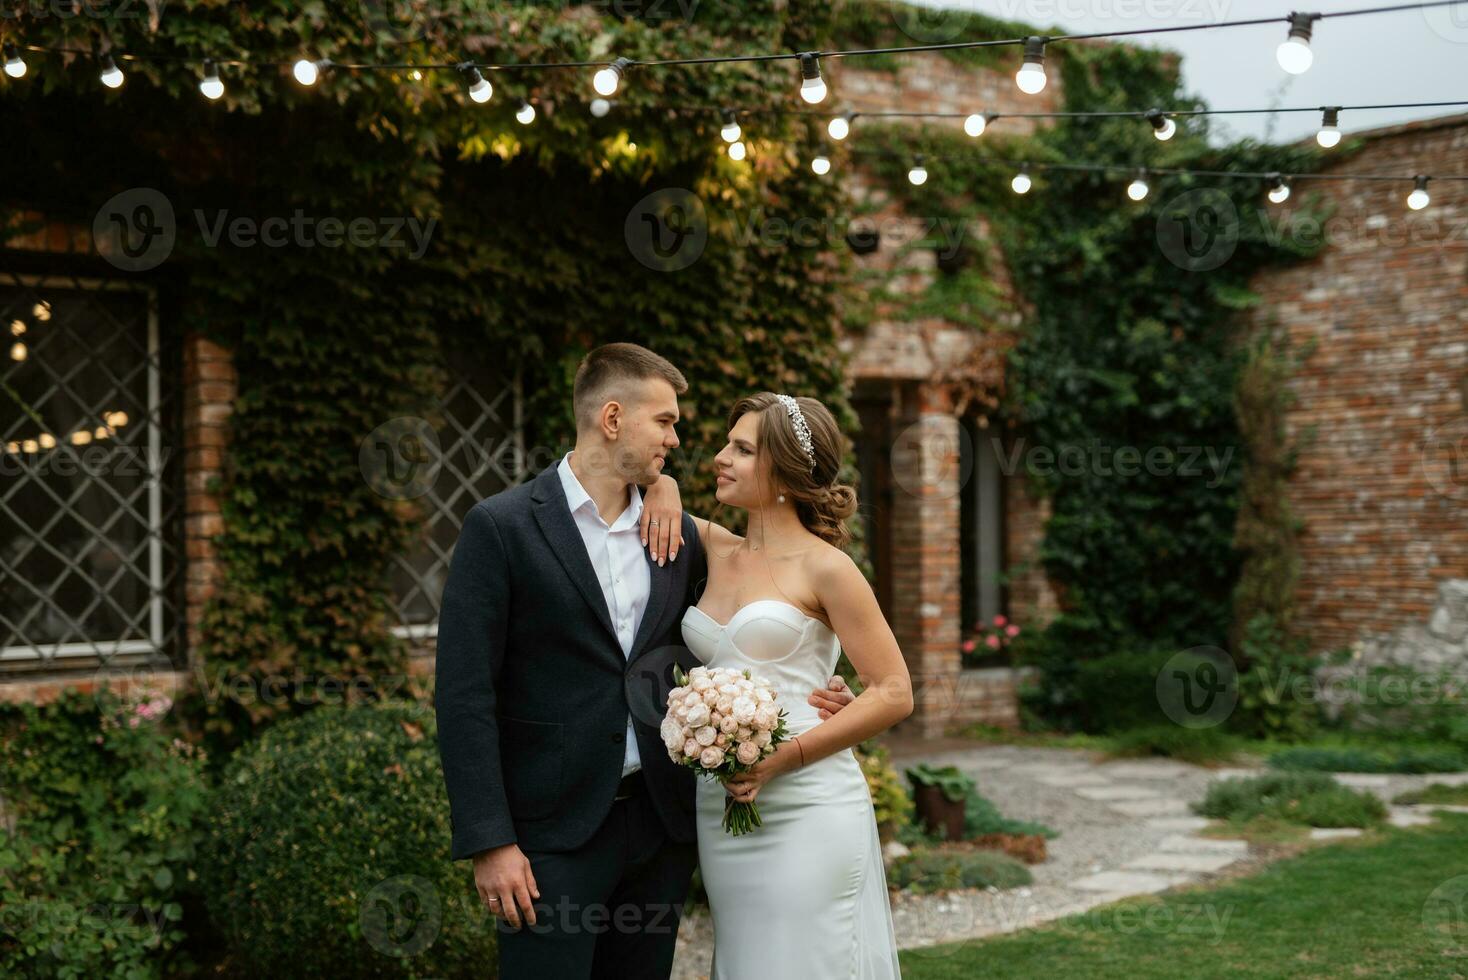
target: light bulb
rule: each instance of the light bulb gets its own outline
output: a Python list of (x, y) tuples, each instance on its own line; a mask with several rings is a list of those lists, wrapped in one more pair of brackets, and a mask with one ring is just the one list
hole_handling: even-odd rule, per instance
[(11, 346), (10, 355), (13, 361), (25, 361), (28, 353), (26, 345), (22, 342), (17, 342)]
[(741, 161), (745, 159), (746, 155), (746, 149), (745, 144), (741, 141), (735, 141), (728, 146), (727, 151), (730, 158), (736, 161)]
[(848, 112), (832, 118), (828, 124), (828, 133), (831, 138), (838, 141), (843, 140), (849, 135), (851, 121), (854, 117), (854, 113)]
[(721, 136), (727, 143), (732, 143), (738, 140), (741, 134), (741, 128), (736, 119), (735, 114), (731, 111), (726, 111), (724, 115), (724, 124), (721, 130)]
[(831, 163), (828, 157), (821, 153), (812, 159), (811, 166), (813, 172), (818, 175), (825, 175), (831, 170)]
[(1413, 191), (1407, 196), (1407, 206), (1413, 210), (1421, 210), (1427, 207), (1430, 202), (1430, 197), (1426, 189), (1428, 178), (1424, 176), (1416, 176)]
[(1046, 39), (1038, 36), (1027, 37), (1024, 43), (1024, 59), (1022, 65), (1015, 75), (1016, 85), (1026, 94), (1037, 94), (1044, 89), (1047, 81), (1044, 66), (1044, 47)]
[(979, 137), (985, 132), (987, 124), (986, 117), (981, 113), (970, 114), (965, 120), (964, 125), (964, 132), (971, 137)]
[(4, 47), (5, 69), (6, 74), (13, 78), (21, 78), (26, 74), (27, 66), (19, 54), (17, 47), (11, 43), (6, 43)]
[(307, 86), (314, 85), (319, 78), (319, 71), (317, 63), (301, 57), (294, 65), (292, 70), (295, 78), (300, 84)]
[(1130, 199), (1134, 201), (1141, 201), (1147, 196), (1149, 189), (1148, 185), (1145, 180), (1139, 176), (1130, 183), (1127, 188), (1127, 194)]
[(1317, 142), (1321, 147), (1328, 148), (1336, 146), (1341, 141), (1341, 133), (1338, 127), (1338, 108), (1328, 108), (1324, 110), (1321, 127), (1316, 135)]
[(472, 65), (466, 65), (462, 69), (468, 83), (468, 93), (471, 99), (477, 103), (485, 103), (492, 97), (493, 91), (492, 84), (485, 79), (479, 69)]
[(600, 96), (611, 96), (617, 92), (621, 80), (630, 61), (625, 58), (619, 58), (608, 65), (598, 70), (593, 77), (593, 88)]
[(117, 66), (112, 56), (108, 54), (103, 57), (103, 70), (100, 76), (102, 83), (109, 87), (115, 89), (121, 86), (124, 80), (123, 74)]
[(521, 124), (529, 124), (534, 121), (536, 115), (536, 111), (533, 105), (523, 99), (517, 100), (517, 106), (515, 117)]
[(206, 59), (204, 66), (205, 77), (201, 80), (199, 87), (202, 94), (210, 100), (216, 100), (222, 97), (224, 90), (224, 86), (218, 75), (214, 62)]
[(1154, 130), (1153, 136), (1160, 141), (1167, 141), (1175, 134), (1177, 128), (1174, 120), (1170, 117), (1163, 114), (1159, 111), (1154, 110), (1147, 116)]
[(1012, 178), (1011, 183), (1011, 187), (1014, 192), (1018, 194), (1025, 194), (1032, 188), (1032, 180), (1026, 172), (1022, 171)]
[(1282, 178), (1276, 177), (1268, 193), (1268, 199), (1273, 203), (1282, 203), (1288, 199), (1290, 195), (1290, 187), (1288, 182)]
[(1310, 44), (1314, 15), (1293, 12), (1290, 16), (1291, 26), (1286, 40), (1279, 45), (1276, 51), (1277, 60), (1281, 68), (1291, 74), (1301, 74), (1310, 68), (1313, 62), (1313, 53)]
[(590, 104), (590, 111), (593, 116), (597, 118), (605, 117), (610, 112), (611, 104), (608, 100), (601, 98), (595, 98)]
[(925, 183), (928, 178), (928, 173), (923, 163), (923, 159), (920, 155), (915, 161), (908, 173), (908, 179), (911, 184), (915, 186), (919, 186)]
[(800, 97), (809, 104), (815, 104), (820, 102), (826, 97), (827, 89), (820, 73), (818, 58), (814, 52), (806, 52), (799, 55), (802, 77), (800, 89)]

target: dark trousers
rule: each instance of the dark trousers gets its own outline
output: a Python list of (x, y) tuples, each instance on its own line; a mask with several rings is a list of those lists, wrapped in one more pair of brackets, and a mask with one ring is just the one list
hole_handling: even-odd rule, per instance
[(665, 980), (670, 975), (679, 922), (697, 857), (697, 845), (670, 841), (643, 787), (630, 798), (614, 802), (603, 824), (585, 844), (570, 852), (525, 851), (541, 896), (534, 903), (538, 923), (513, 929), (501, 918), (495, 918), (502, 980), (641, 980)]

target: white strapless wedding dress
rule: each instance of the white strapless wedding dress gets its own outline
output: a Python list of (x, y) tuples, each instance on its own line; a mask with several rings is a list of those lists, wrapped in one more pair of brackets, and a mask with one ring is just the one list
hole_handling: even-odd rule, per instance
[[(710, 902), (715, 938), (710, 980), (882, 980), (901, 976), (874, 809), (863, 772), (853, 750), (849, 748), (767, 781), (754, 800), (764, 824), (748, 834), (732, 837), (721, 827), (726, 793), (721, 782), (697, 776), (697, 846), (702, 877)], [(780, 600), (760, 599), (743, 606), (723, 625), (696, 607), (689, 607), (680, 625), (686, 645), (705, 666), (750, 670), (774, 684), (778, 704), (787, 711), (787, 734), (798, 735), (822, 722), (807, 696), (833, 676), (840, 652), (836, 635), (823, 622)]]

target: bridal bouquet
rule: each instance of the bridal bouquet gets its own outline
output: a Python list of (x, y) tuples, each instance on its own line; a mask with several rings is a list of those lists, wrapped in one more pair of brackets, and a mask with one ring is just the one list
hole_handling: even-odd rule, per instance
[[(673, 762), (715, 777), (722, 783), (750, 769), (786, 739), (786, 712), (777, 705), (775, 691), (767, 680), (746, 671), (698, 666), (686, 674), (675, 665), (674, 679), (678, 684), (667, 697), (667, 712), (659, 730)], [(751, 831), (762, 824), (756, 805), (727, 798), (722, 824), (727, 833), (737, 836)]]

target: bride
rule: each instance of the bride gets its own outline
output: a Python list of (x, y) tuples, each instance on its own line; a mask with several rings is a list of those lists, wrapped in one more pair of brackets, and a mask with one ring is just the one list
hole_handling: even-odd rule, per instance
[[(901, 976), (871, 795), (852, 747), (906, 718), (914, 707), (910, 677), (897, 643), (863, 574), (841, 547), (848, 535), (843, 523), (857, 509), (854, 491), (837, 482), (841, 437), (832, 414), (815, 399), (762, 392), (739, 400), (730, 414), (728, 443), (715, 458), (718, 502), (749, 512), (744, 538), (707, 519), (695, 520), (708, 562), (708, 580), (698, 604), (688, 608), (681, 625), (686, 646), (705, 666), (749, 669), (775, 685), (791, 736), (772, 754), (727, 784), (727, 796), (759, 805), (762, 827), (736, 838), (722, 829), (726, 787), (708, 778), (697, 782), (698, 857), (716, 934), (710, 980), (865, 980)], [(824, 722), (805, 694), (831, 676), (843, 649), (866, 686), (861, 696)]]

